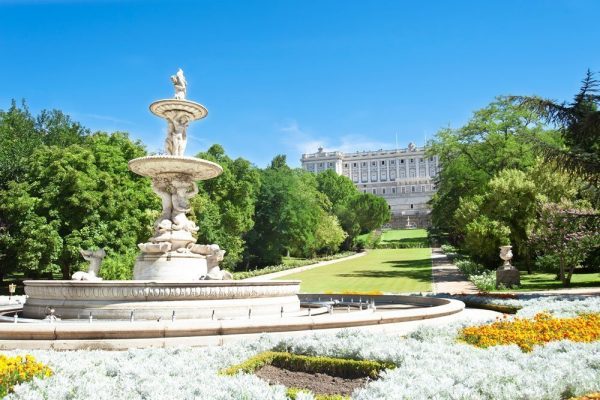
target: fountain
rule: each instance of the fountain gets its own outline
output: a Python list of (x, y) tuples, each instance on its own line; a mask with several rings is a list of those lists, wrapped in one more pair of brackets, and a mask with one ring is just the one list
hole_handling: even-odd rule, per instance
[[(207, 109), (200, 104), (186, 99), (187, 83), (183, 72), (181, 68), (171, 79), (175, 88), (174, 98), (155, 101), (150, 106), (150, 112), (167, 120), (168, 128), (164, 154), (146, 156), (129, 161), (129, 169), (136, 174), (151, 178), (153, 191), (162, 199), (162, 211), (154, 226), (154, 235), (145, 243), (139, 244), (140, 254), (135, 262), (132, 281), (104, 281), (95, 277), (99, 267), (99, 261), (92, 265), (88, 273), (77, 273), (72, 281), (24, 281), (28, 299), (23, 309), (24, 316), (30, 318), (43, 318), (50, 307), (63, 319), (78, 318), (90, 315), (97, 319), (128, 319), (134, 310), (136, 319), (170, 319), (175, 312), (179, 319), (194, 318), (233, 318), (248, 314), (251, 309), (254, 316), (279, 315), (282, 306), (288, 313), (299, 312), (300, 305), (297, 295), (299, 288), (299, 281), (234, 282), (230, 273), (220, 269), (219, 264), (225, 253), (217, 244), (197, 244), (194, 235), (198, 230), (197, 225), (186, 216), (191, 211), (189, 200), (198, 193), (197, 181), (215, 178), (223, 172), (217, 163), (184, 155), (187, 142), (187, 129), (190, 122), (206, 117)], [(82, 251), (82, 255), (91, 261), (92, 253)]]
[(63, 349), (121, 349), (152, 346), (214, 345), (267, 332), (277, 334), (300, 334), (317, 329), (339, 329), (364, 326), (374, 329), (391, 332), (402, 327), (402, 322), (442, 317), (461, 312), (465, 305), (460, 301), (430, 297), (395, 295), (362, 295), (357, 299), (333, 294), (322, 300), (323, 294), (299, 294), (300, 281), (281, 281), (231, 280), (231, 274), (218, 268), (225, 252), (216, 244), (197, 244), (194, 235), (199, 228), (187, 216), (190, 210), (189, 201), (198, 192), (197, 181), (217, 177), (222, 171), (221, 166), (206, 160), (184, 156), (188, 123), (207, 116), (206, 107), (186, 99), (187, 85), (182, 71), (171, 77), (175, 87), (175, 98), (156, 101), (150, 105), (150, 112), (167, 120), (168, 130), (164, 153), (130, 160), (130, 171), (151, 179), (153, 191), (162, 199), (162, 212), (155, 223), (152, 237), (138, 245), (140, 253), (135, 262), (132, 281), (103, 280), (97, 276), (105, 252), (101, 250), (81, 250), (82, 256), (90, 262), (89, 271), (74, 274), (72, 280), (25, 280), (24, 284), (27, 299), (24, 305), (17, 304), (0, 311), (0, 349), (46, 348)]

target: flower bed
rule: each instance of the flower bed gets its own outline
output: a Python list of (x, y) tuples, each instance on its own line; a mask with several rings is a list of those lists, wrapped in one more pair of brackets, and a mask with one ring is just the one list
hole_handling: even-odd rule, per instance
[[(51, 367), (55, 374), (45, 379), (35, 379), (16, 386), (7, 399), (31, 400), (43, 398), (57, 400), (110, 399), (155, 400), (168, 398), (187, 399), (248, 399), (284, 400), (289, 398), (284, 386), (269, 384), (252, 374), (220, 375), (219, 371), (268, 350), (283, 351), (310, 356), (372, 360), (392, 364), (397, 367), (382, 372), (379, 379), (352, 393), (352, 400), (391, 399), (395, 400), (456, 399), (533, 400), (562, 399), (600, 392), (600, 341), (585, 343), (562, 340), (535, 347), (529, 352), (524, 352), (516, 345), (501, 345), (482, 349), (456, 340), (464, 324), (458, 323), (442, 327), (423, 327), (405, 337), (353, 330), (344, 330), (334, 335), (320, 332), (310, 335), (277, 340), (264, 337), (257, 341), (228, 345), (223, 347), (133, 350), (121, 352), (89, 351), (66, 352), (40, 351), (30, 352), (40, 361)], [(567, 297), (562, 300), (555, 298), (495, 299), (499, 302), (511, 302), (522, 307), (517, 316), (527, 318), (545, 310), (557, 317), (576, 317), (579, 313), (600, 308), (600, 299)], [(294, 394), (298, 400), (314, 399), (312, 394), (301, 392)]]
[(592, 342), (600, 339), (600, 314), (591, 314), (583, 315), (573, 318), (557, 318), (545, 313), (536, 314), (533, 319), (517, 318), (510, 320), (505, 318), (491, 324), (486, 325), (466, 327), (462, 329), (459, 339), (465, 342), (483, 348), (499, 345), (517, 344), (523, 351), (531, 351), (534, 346), (560, 340), (570, 340), (576, 342)]
[(42, 378), (52, 376), (52, 370), (43, 364), (36, 361), (35, 358), (29, 355), (8, 357), (6, 355), (0, 354), (0, 396), (4, 397), (10, 392), (12, 391), (15, 385), (32, 380), (35, 378)]

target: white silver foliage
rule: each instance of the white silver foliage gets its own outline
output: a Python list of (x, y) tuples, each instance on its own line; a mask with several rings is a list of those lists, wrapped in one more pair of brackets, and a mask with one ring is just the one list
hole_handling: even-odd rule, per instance
[[(516, 346), (499, 346), (481, 350), (470, 345), (456, 343), (455, 338), (458, 323), (448, 328), (423, 328), (404, 339), (397, 336), (382, 337), (357, 331), (343, 333), (336, 336), (313, 335), (304, 338), (284, 340), (276, 347), (310, 355), (325, 354), (334, 357), (352, 356), (364, 345), (359, 357), (394, 362), (398, 368), (383, 372), (380, 379), (369, 384), (366, 388), (356, 391), (352, 398), (360, 400), (387, 399), (393, 400), (406, 399), (507, 399), (559, 399), (572, 395), (577, 395), (600, 390), (600, 343), (576, 343), (564, 341), (536, 347), (531, 353), (524, 353)], [(347, 345), (347, 350), (330, 344), (338, 341)]]
[[(570, 396), (600, 391), (600, 342), (589, 343), (557, 342), (535, 347), (531, 353), (524, 353), (516, 346), (497, 346), (485, 350), (456, 342), (457, 331), (469, 322), (464, 321), (441, 327), (422, 327), (405, 337), (372, 333), (349, 329), (333, 334), (318, 334), (275, 340), (265, 336), (256, 341), (221, 347), (131, 350), (122, 352), (88, 351), (66, 352), (42, 351), (14, 351), (9, 354), (30, 353), (51, 367), (55, 373), (52, 377), (19, 385), (8, 398), (28, 400), (139, 399), (151, 400), (166, 399), (248, 399), (286, 400), (285, 387), (271, 386), (253, 375), (218, 376), (219, 369), (241, 362), (261, 351), (270, 349), (291, 351), (295, 353), (357, 359), (371, 359), (395, 363), (397, 368), (382, 373), (381, 378), (356, 391), (352, 398), (356, 400), (399, 399), (490, 399), (557, 400)], [(528, 317), (542, 311), (549, 311), (558, 316), (571, 316), (583, 312), (600, 312), (600, 298), (580, 296), (530, 296), (515, 300), (492, 299), (497, 303), (523, 306), (518, 315)], [(298, 400), (310, 400), (314, 398), (311, 394), (298, 394)]]
[(552, 314), (557, 317), (574, 317), (583, 313), (600, 313), (600, 296), (571, 295), (557, 295), (523, 294), (514, 299), (503, 299), (490, 296), (470, 295), (464, 295), (454, 296), (446, 294), (439, 294), (434, 297), (453, 298), (466, 301), (471, 303), (504, 305), (508, 306), (523, 307), (517, 312), (517, 316), (529, 318), (540, 312), (547, 312)]

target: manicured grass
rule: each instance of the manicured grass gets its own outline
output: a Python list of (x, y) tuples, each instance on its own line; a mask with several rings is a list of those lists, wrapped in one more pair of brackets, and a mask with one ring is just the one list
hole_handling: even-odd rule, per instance
[(404, 229), (400, 230), (390, 230), (382, 232), (381, 242), (387, 242), (416, 241), (419, 239), (427, 239), (427, 231), (423, 229)]
[(365, 292), (376, 291), (397, 293), (431, 291), (431, 250), (427, 248), (415, 248), (413, 249), (387, 249), (371, 250), (365, 256), (337, 263), (282, 277), (281, 280), (302, 280), (301, 291), (305, 293), (322, 293)]
[[(521, 278), (521, 285), (519, 289), (511, 290), (506, 291), (529, 291), (548, 290), (563, 289), (562, 282), (555, 280), (556, 274), (550, 273), (538, 273), (528, 274), (525, 272), (521, 271), (520, 280)], [(600, 287), (600, 273), (576, 273), (572, 276), (570, 288), (593, 287)]]

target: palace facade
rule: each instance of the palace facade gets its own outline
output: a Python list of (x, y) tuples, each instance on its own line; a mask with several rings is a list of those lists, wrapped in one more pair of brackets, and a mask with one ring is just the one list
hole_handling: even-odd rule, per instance
[(405, 227), (409, 224), (413, 226), (422, 227), (428, 226), (430, 209), (427, 203), (436, 191), (434, 181), (440, 167), (437, 156), (426, 156), (426, 147), (417, 147), (412, 143), (405, 149), (369, 151), (352, 153), (332, 152), (325, 152), (320, 147), (317, 153), (303, 154), (301, 160), (302, 168), (310, 172), (317, 173), (330, 169), (349, 178), (361, 192), (374, 194), (382, 197), (387, 201), (393, 216), (391, 225), (395, 227)]

